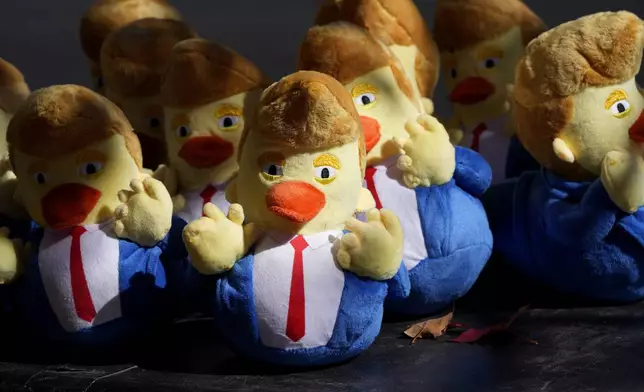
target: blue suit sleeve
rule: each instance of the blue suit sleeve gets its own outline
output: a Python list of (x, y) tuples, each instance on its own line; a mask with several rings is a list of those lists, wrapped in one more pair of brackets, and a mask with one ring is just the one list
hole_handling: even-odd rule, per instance
[(465, 191), (475, 197), (480, 197), (490, 186), (492, 178), (492, 174), (491, 167), (480, 154), (470, 149), (458, 146), (455, 146), (455, 152), (456, 166), (453, 178), (458, 186)]
[(410, 293), (411, 287), (410, 279), (406, 267), (401, 263), (398, 271), (394, 277), (387, 281), (388, 287), (389, 296), (397, 298), (404, 298), (408, 297)]
[(622, 213), (618, 209), (612, 201), (598, 178), (587, 190), (579, 204), (573, 204), (566, 202), (557, 190), (552, 190), (551, 196), (545, 211), (543, 219), (550, 237), (567, 244), (578, 244), (583, 247), (602, 240), (607, 236)]

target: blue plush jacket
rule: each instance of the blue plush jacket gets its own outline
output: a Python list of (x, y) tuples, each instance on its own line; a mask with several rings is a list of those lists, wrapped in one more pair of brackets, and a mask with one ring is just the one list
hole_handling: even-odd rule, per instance
[[(253, 268), (254, 256), (252, 250), (248, 255), (235, 264), (232, 270), (221, 276), (217, 283), (217, 291), (215, 305), (216, 321), (221, 332), (239, 352), (249, 357), (266, 362), (290, 366), (318, 366), (342, 362), (356, 356), (366, 350), (379, 334), (383, 315), (383, 305), (388, 289), (387, 282), (376, 281), (359, 277), (350, 272), (344, 271), (345, 283), (341, 298), (338, 314), (331, 338), (325, 346), (311, 348), (289, 349), (280, 349), (264, 346), (260, 339), (258, 325), (258, 316), (255, 310), (253, 287)], [(409, 294), (409, 282), (406, 270), (401, 266), (393, 285), (400, 295)]]
[[(187, 254), (182, 243), (176, 243), (184, 224), (181, 220), (175, 219), (170, 233), (154, 247), (146, 248), (125, 240), (119, 240), (119, 284), (121, 311), (121, 317), (103, 324), (75, 332), (68, 332), (63, 329), (56, 315), (52, 309), (40, 275), (38, 260), (38, 250), (45, 231), (34, 225), (28, 237), (32, 248), (30, 258), (26, 261), (24, 273), (18, 281), (11, 285), (12, 295), (20, 325), (30, 332), (32, 337), (49, 341), (85, 345), (108, 345), (122, 342), (145, 333), (151, 328), (157, 327), (162, 323), (169, 323), (176, 310), (176, 294), (185, 278), (181, 276), (169, 276), (163, 264), (171, 266), (173, 270), (178, 272), (187, 270)], [(173, 281), (176, 286), (172, 287)]]
[(528, 276), (563, 292), (594, 299), (616, 301), (632, 301), (644, 298), (644, 210), (640, 208), (635, 214), (625, 214), (612, 202), (599, 179), (592, 182), (569, 182), (546, 170), (526, 173), (520, 177), (491, 187), (484, 199), (495, 239), (495, 248), (511, 263)]
[(392, 291), (387, 300), (386, 309), (396, 313), (415, 315), (431, 314), (442, 310), (469, 291), (486, 264), (492, 250), (492, 237), (485, 212), (479, 198), (491, 184), (491, 170), (489, 164), (477, 153), (464, 147), (456, 147), (456, 169), (452, 180), (440, 186), (420, 187), (415, 189), (422, 230), (428, 257), (410, 270), (411, 292), (407, 298), (396, 295), (396, 291)]
[(508, 179), (518, 177), (523, 173), (529, 171), (540, 170), (540, 165), (529, 153), (520, 142), (516, 135), (510, 139), (510, 144), (509, 144), (505, 170), (505, 178)]

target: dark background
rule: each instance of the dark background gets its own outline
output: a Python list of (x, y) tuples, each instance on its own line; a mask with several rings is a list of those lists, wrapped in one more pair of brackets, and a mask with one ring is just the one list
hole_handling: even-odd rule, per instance
[[(253, 60), (271, 77), (276, 79), (294, 70), (298, 46), (312, 20), (321, 0), (174, 0), (174, 5), (181, 11), (188, 22), (204, 37), (230, 47)], [(87, 0), (0, 0), (2, 7), (0, 14), (0, 56), (13, 63), (22, 70), (32, 89), (55, 84), (71, 83), (89, 85), (89, 74), (79, 43), (77, 31), (80, 17), (91, 1)], [(628, 10), (644, 17), (644, 0), (526, 0), (527, 4), (550, 26), (587, 14), (603, 11)], [(435, 0), (415, 0), (431, 27), (433, 23), (433, 11)], [(438, 114), (444, 114), (449, 110), (444, 98), (444, 89), (437, 90), (435, 97)]]

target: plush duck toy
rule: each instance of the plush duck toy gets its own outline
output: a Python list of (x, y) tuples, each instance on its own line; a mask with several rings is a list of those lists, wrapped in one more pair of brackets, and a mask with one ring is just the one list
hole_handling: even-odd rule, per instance
[(379, 332), (389, 279), (394, 278), (400, 291), (408, 293), (409, 283), (405, 268), (401, 268), (402, 232), (397, 218), (391, 211), (370, 209), (368, 222), (361, 222), (352, 217), (356, 210), (364, 210), (373, 206), (372, 196), (361, 186), (365, 163), (365, 153), (360, 121), (350, 96), (337, 81), (325, 75), (313, 72), (298, 72), (282, 79), (264, 92), (258, 109), (249, 119), (240, 146), (240, 171), (228, 191), (231, 201), (242, 203), (231, 205), (227, 217), (214, 204), (207, 204), (204, 209), (206, 216), (185, 226), (184, 237), (193, 265), (204, 274), (220, 274), (216, 299), (216, 320), (224, 334), (240, 352), (258, 360), (292, 366), (315, 366), (341, 362), (362, 353), (373, 341)]
[(0, 231), (0, 282), (12, 285), (24, 328), (33, 332), (32, 337), (83, 345), (112, 344), (140, 332), (145, 332), (167, 314), (166, 275), (162, 262), (179, 259), (185, 251), (180, 240), (175, 248), (169, 240), (172, 217), (172, 201), (162, 183), (150, 177), (140, 180), (141, 152), (138, 140), (122, 111), (105, 98), (81, 86), (64, 85), (35, 91), (10, 121), (7, 137), (11, 159), (18, 179), (18, 192), (35, 223), (24, 248), (19, 241), (9, 241), (5, 231)]
[(0, 226), (10, 225), (11, 226), (21, 220), (25, 220), (27, 217), (23, 207), (15, 199), (15, 190), (17, 183), (9, 161), (6, 140), (6, 130), (10, 120), (13, 115), (24, 102), (30, 94), (30, 90), (22, 74), (18, 69), (8, 62), (0, 58)]
[(165, 138), (170, 164), (159, 169), (157, 173), (175, 198), (175, 208), (180, 216), (188, 223), (202, 216), (203, 206), (210, 201), (227, 214), (229, 204), (225, 196), (225, 188), (238, 169), (236, 153), (244, 125), (244, 111), (256, 109), (262, 90), (270, 84), (262, 73), (252, 62), (229, 49), (203, 39), (196, 38), (184, 41), (176, 45), (170, 57), (162, 92), (162, 102), (165, 114)]
[(105, 39), (113, 32), (130, 23), (140, 19), (151, 18), (181, 20), (181, 14), (165, 0), (96, 0), (87, 10), (81, 19), (79, 32), (81, 47), (89, 63), (95, 91), (104, 94), (104, 86), (100, 60), (100, 52)]
[(143, 151), (143, 160), (145, 167), (153, 170), (166, 161), (163, 108), (160, 103), (160, 91), (168, 59), (174, 45), (183, 40), (196, 37), (195, 33), (183, 23), (175, 20), (149, 18), (136, 21), (112, 33), (104, 42), (101, 54), (101, 65), (104, 76), (106, 96), (122, 109), (132, 124), (140, 140)]
[[(422, 16), (412, 0), (325, 0), (322, 5), (315, 19), (315, 25), (322, 25), (338, 21), (343, 21), (355, 24), (367, 30), (377, 39), (386, 44), (398, 59), (407, 75), (415, 83), (411, 84), (413, 91), (421, 97), (431, 98), (439, 78), (439, 54), (437, 46)], [(430, 100), (424, 99), (423, 104), (429, 114), (433, 113), (433, 105)]]
[(454, 140), (464, 146), (480, 152), (491, 165), (493, 172), (493, 182), (500, 182), (506, 178), (515, 176), (526, 170), (538, 169), (538, 164), (527, 154), (514, 135), (514, 125), (511, 119), (510, 95), (516, 63), (524, 51), (525, 45), (546, 29), (542, 21), (520, 0), (438, 0), (436, 4), (434, 34), (440, 52), (442, 73), (449, 93), (455, 116), (450, 122), (449, 129), (460, 129), (462, 134), (454, 136)]
[(362, 122), (366, 140), (367, 155), (366, 186), (375, 198), (377, 208), (389, 208), (400, 218), (405, 240), (403, 262), (410, 275), (413, 290), (408, 298), (389, 295), (388, 309), (395, 312), (416, 315), (430, 314), (442, 310), (468, 291), (485, 265), (491, 252), (492, 240), (486, 216), (478, 197), (488, 188), (491, 175), (489, 165), (474, 151), (452, 145), (445, 129), (436, 119), (428, 115), (420, 115), (420, 102), (414, 99), (410, 84), (394, 55), (382, 44), (364, 30), (354, 25), (338, 22), (310, 29), (301, 47), (298, 68), (323, 72), (336, 78), (350, 92)]
[(526, 148), (545, 169), (541, 172), (529, 172), (517, 179), (493, 186), (484, 198), (494, 236), (496, 249), (527, 276), (562, 292), (592, 299), (620, 301), (632, 301), (644, 298), (644, 168), (641, 146), (644, 141), (644, 99), (638, 89), (634, 78), (640, 69), (644, 44), (644, 24), (636, 15), (623, 11), (593, 14), (561, 25), (543, 34), (529, 44), (525, 55), (518, 64), (514, 94), (519, 138)]

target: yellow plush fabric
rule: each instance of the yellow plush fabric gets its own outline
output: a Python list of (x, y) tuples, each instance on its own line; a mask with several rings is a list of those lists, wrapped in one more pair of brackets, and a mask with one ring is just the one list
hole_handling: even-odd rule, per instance
[[(231, 207), (228, 219), (212, 205), (206, 207), (207, 216), (189, 224), (184, 231), (184, 239), (194, 265), (201, 271), (210, 274), (228, 270), (245, 254), (256, 231), (274, 231), (292, 235), (301, 234), (305, 235), (332, 230), (341, 230), (346, 227), (354, 232), (344, 236), (337, 249), (337, 257), (342, 266), (357, 274), (377, 279), (391, 278), (397, 271), (401, 261), (402, 241), (400, 225), (396, 217), (387, 212), (369, 214), (373, 218), (367, 223), (358, 222), (353, 216), (367, 191), (361, 186), (364, 171), (362, 132), (359, 118), (351, 97), (336, 80), (324, 74), (302, 71), (285, 77), (264, 92), (256, 113), (249, 117), (240, 149), (240, 170), (229, 194), (237, 204)], [(244, 215), (251, 228), (240, 226)]]
[(0, 156), (6, 152), (6, 129), (13, 113), (22, 105), (29, 95), (30, 90), (21, 72), (10, 63), (0, 58)]
[(11, 283), (13, 281), (18, 277), (22, 269), (21, 265), (23, 253), (23, 245), (20, 239), (15, 239), (12, 240), (8, 238), (10, 233), (6, 228), (0, 228), (0, 254), (2, 257), (0, 260), (0, 285)]
[(236, 151), (244, 126), (244, 112), (255, 111), (262, 90), (270, 84), (267, 77), (249, 60), (229, 49), (204, 39), (195, 38), (183, 41), (175, 46), (169, 58), (162, 88), (161, 102), (164, 107), (166, 148), (169, 156), (169, 166), (161, 168), (157, 176), (162, 177), (171, 193), (199, 190), (210, 184), (225, 184), (232, 178), (238, 169)]
[(141, 153), (139, 143), (122, 111), (105, 98), (84, 87), (69, 85), (60, 85), (35, 91), (16, 113), (9, 126), (7, 136), (12, 165), (17, 177), (17, 193), (33, 220), (43, 227), (60, 229), (112, 221), (115, 234), (144, 246), (154, 245), (169, 232), (172, 214), (172, 203), (169, 195), (161, 183), (151, 178), (140, 181)]
[[(625, 11), (592, 14), (561, 25), (541, 35), (528, 46), (525, 55), (518, 64), (514, 94), (518, 136), (525, 147), (542, 165), (559, 175), (571, 180), (579, 180), (595, 178), (600, 175), (602, 159), (611, 149), (629, 150), (628, 131), (640, 114), (642, 98), (634, 79), (640, 68), (644, 43), (644, 26), (638, 16)], [(614, 113), (610, 108), (619, 101), (612, 98), (623, 98), (631, 109), (624, 115)], [(556, 138), (562, 141), (555, 143)]]

